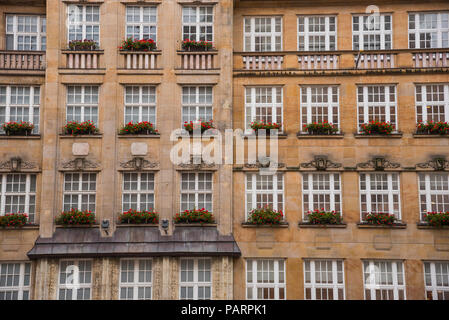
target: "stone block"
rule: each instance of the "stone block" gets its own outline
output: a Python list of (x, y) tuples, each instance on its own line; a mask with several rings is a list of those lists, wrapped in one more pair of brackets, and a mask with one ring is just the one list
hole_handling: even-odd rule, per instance
[(143, 156), (147, 155), (148, 151), (148, 145), (145, 143), (138, 142), (140, 143), (131, 143), (131, 154), (134, 156)]

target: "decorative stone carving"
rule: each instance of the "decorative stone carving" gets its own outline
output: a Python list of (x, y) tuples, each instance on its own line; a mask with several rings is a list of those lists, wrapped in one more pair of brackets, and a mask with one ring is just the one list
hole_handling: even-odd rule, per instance
[(321, 156), (315, 156), (313, 161), (308, 162), (299, 164), (301, 165), (299, 166), (308, 169), (315, 169), (321, 171), (328, 169), (340, 168), (342, 165), (341, 163), (337, 163), (333, 162), (330, 160), (328, 160), (327, 156), (323, 156), (319, 155)]
[(11, 172), (19, 171), (25, 169), (33, 169), (38, 168), (36, 164), (32, 162), (25, 161), (19, 157), (14, 157), (7, 161), (1, 162), (0, 163), (0, 170), (4, 170), (13, 171)]
[(155, 168), (159, 166), (159, 163), (155, 162), (152, 162), (143, 158), (144, 157), (135, 157), (131, 160), (126, 162), (122, 162), (121, 161), (120, 166), (125, 169), (132, 169), (139, 170), (151, 168)]
[(87, 143), (73, 143), (72, 146), (72, 154), (75, 156), (87, 156), (89, 153), (89, 144)]
[(433, 169), (437, 171), (441, 171), (447, 169), (449, 169), (449, 161), (442, 157), (435, 157), (433, 159), (423, 163), (419, 163), (415, 166), (418, 168), (423, 169)]
[(70, 160), (68, 161), (62, 162), (61, 167), (64, 169), (82, 170), (91, 169), (96, 169), (100, 167), (98, 163), (84, 158), (75, 158), (74, 160)]
[(374, 169), (380, 171), (384, 170), (385, 169), (391, 169), (400, 168), (400, 164), (398, 163), (391, 162), (383, 157), (374, 157), (374, 158), (366, 162), (357, 164), (357, 167), (364, 169)]
[(279, 168), (285, 167), (285, 165), (284, 163), (272, 162), (270, 158), (271, 157), (259, 157), (261, 158), (257, 159), (255, 163), (246, 163), (244, 166), (244, 167), (249, 168), (269, 168), (272, 163), (272, 166)]

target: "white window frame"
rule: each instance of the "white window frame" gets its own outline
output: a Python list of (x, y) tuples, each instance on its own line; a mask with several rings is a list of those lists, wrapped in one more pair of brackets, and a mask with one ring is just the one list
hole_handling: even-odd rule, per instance
[[(99, 105), (100, 89), (98, 85), (67, 85), (66, 112), (66, 121), (75, 121), (68, 118), (69, 114), (68, 110), (70, 107), (74, 108), (73, 115), (77, 114), (75, 112), (76, 108), (80, 108), (81, 114), (79, 117), (81, 119), (78, 121), (82, 122), (90, 120), (97, 126), (98, 125), (99, 109)], [(71, 103), (69, 101), (69, 92), (72, 88), (81, 88), (81, 102), (79, 103), (75, 102)], [(92, 97), (96, 97), (96, 103), (92, 102), (90, 103), (86, 102), (86, 88), (91, 88), (92, 91), (95, 87), (97, 90), (97, 94), (92, 93)], [(85, 114), (85, 108), (89, 107), (90, 108), (94, 108), (96, 111), (95, 119), (92, 119)]]
[[(370, 121), (369, 108), (376, 108), (385, 107), (385, 122), (390, 122), (394, 127), (393, 133), (398, 131), (398, 119), (397, 115), (398, 111), (397, 100), (397, 89), (396, 85), (385, 85), (382, 84), (378, 85), (363, 85), (357, 86), (357, 108), (358, 130), (359, 133), (362, 132), (361, 125)], [(369, 89), (376, 90), (377, 87), (379, 94), (372, 92), (373, 96), (377, 95), (381, 98), (380, 89), (383, 88), (384, 90), (384, 101), (374, 102), (369, 102), (369, 98), (370, 94)], [(391, 101), (391, 95), (390, 93), (392, 88), (394, 88), (394, 101)], [(363, 91), (363, 95), (360, 94), (360, 89), (364, 90)], [(360, 108), (363, 108), (363, 114), (361, 114)], [(394, 108), (394, 115), (391, 111), (391, 108)], [(361, 97), (363, 101), (359, 101)], [(363, 122), (361, 121), (363, 116)]]
[[(333, 298), (332, 300), (345, 300), (345, 284), (344, 261), (339, 259), (305, 259), (303, 264), (304, 270), (304, 299), (307, 300), (307, 290), (310, 290), (310, 300), (331, 300), (328, 295), (326, 299), (317, 299), (317, 290), (325, 290), (327, 291), (332, 290)], [(329, 272), (331, 273), (332, 281), (324, 283), (323, 277), (327, 279), (329, 276)], [(310, 273), (310, 281), (307, 283), (307, 273)], [(319, 274), (321, 278), (321, 282), (317, 282), (317, 275)], [(331, 263), (331, 270), (327, 269), (327, 264)], [(325, 266), (325, 270), (317, 268)], [(339, 282), (339, 272), (341, 278), (341, 282)], [(341, 267), (341, 272), (339, 271), (339, 267)]]
[[(298, 43), (297, 45), (298, 51), (334, 51), (338, 50), (337, 42), (337, 16), (333, 15), (300, 15), (297, 19), (297, 39)], [(324, 50), (321, 48), (317, 50), (311, 50), (310, 38), (316, 36), (325, 36)], [(310, 25), (311, 19), (320, 19), (325, 18), (325, 31), (310, 31)], [(303, 19), (304, 25), (304, 31), (300, 31), (300, 19)], [(300, 44), (300, 38), (303, 37), (304, 41), (304, 49), (301, 49)], [(334, 20), (334, 30), (332, 31), (330, 30), (331, 22), (331, 18), (335, 19)], [(331, 37), (334, 37), (333, 47), (331, 47)]]
[[(213, 106), (214, 97), (213, 92), (213, 86), (183, 86), (181, 94), (181, 101), (182, 105), (181, 110), (181, 115), (182, 129), (185, 122), (196, 121), (202, 120), (203, 121), (208, 121), (213, 120), (214, 109)], [(210, 119), (203, 119), (200, 115), (200, 108), (204, 108), (206, 114), (208, 113), (212, 114)], [(188, 110), (191, 108), (195, 108), (195, 119), (190, 119), (190, 112), (186, 115), (184, 110), (185, 108)], [(193, 102), (189, 101), (193, 99)]]
[[(214, 6), (208, 5), (184, 5), (181, 12), (182, 18), (182, 41), (187, 39), (197, 41), (203, 40), (209, 42), (214, 42), (214, 21), (215, 19)], [(196, 10), (196, 22), (188, 22), (184, 20), (184, 9), (188, 8)], [(206, 22), (208, 21), (202, 22), (201, 19), (201, 9), (203, 8), (207, 11), (210, 9), (212, 10), (212, 22)], [(194, 36), (186, 37), (184, 31), (184, 27), (195, 27), (195, 32)], [(201, 33), (201, 28), (205, 28), (206, 31), (208, 27), (212, 27), (211, 38), (207, 39), (208, 32)], [(206, 13), (206, 16), (210, 14)]]
[[(125, 86), (124, 91), (124, 123), (126, 124), (130, 122), (140, 122), (147, 121), (153, 124), (153, 128), (156, 126), (157, 116), (157, 101), (156, 86), (143, 86), (139, 85), (137, 86), (131, 85), (133, 86)], [(131, 116), (127, 115), (127, 108), (138, 108), (138, 120), (134, 121), (128, 120), (128, 119), (133, 117), (133, 113), (131, 110)], [(128, 102), (126, 97), (130, 97), (132, 101), (136, 95), (132, 92), (136, 89), (139, 90), (137, 102)], [(148, 102), (144, 102), (144, 89), (148, 89)], [(148, 107), (149, 111), (149, 115), (143, 113), (143, 109)], [(154, 114), (154, 118), (152, 121), (153, 116), (150, 114)], [(131, 90), (131, 93), (128, 93), (128, 90)]]
[[(76, 3), (78, 4), (67, 4), (67, 41), (69, 42), (72, 40), (82, 40), (87, 39), (96, 41), (97, 45), (100, 46), (101, 30), (101, 26), (100, 22), (101, 18), (100, 5), (90, 4), (82, 4)], [(86, 21), (86, 15), (87, 7), (98, 8), (98, 21)], [(81, 24), (82, 31), (82, 35), (81, 39), (71, 39), (71, 27), (76, 26)], [(89, 37), (87, 37), (87, 32), (86, 30), (88, 26), (93, 28), (98, 26), (98, 40), (92, 39)], [(81, 16), (82, 15), (81, 21), (78, 21), (78, 17), (76, 15), (80, 7), (82, 8)], [(76, 7), (75, 12), (75, 18), (71, 19), (70, 15), (70, 11)]]
[[(283, 87), (277, 86), (268, 87), (266, 86), (260, 86), (256, 87), (245, 87), (245, 130), (247, 134), (253, 130), (250, 127), (252, 122), (257, 120), (257, 112), (256, 112), (258, 108), (269, 109), (271, 108), (271, 122), (279, 123), (278, 118), (280, 118), (282, 126), (279, 130), (279, 132), (283, 132)], [(269, 103), (257, 102), (257, 95), (260, 94), (259, 100), (263, 95), (263, 91), (267, 90), (267, 97), (269, 97), (270, 95), (268, 95), (270, 89), (271, 89), (271, 102)], [(280, 116), (278, 113), (278, 109), (280, 109)]]
[[(6, 33), (6, 43), (5, 47), (9, 50), (18, 50), (19, 45), (18, 40), (18, 36), (31, 37), (36, 37), (36, 49), (19, 49), (22, 51), (46, 51), (46, 17), (43, 15), (35, 15), (13, 14), (6, 14), (5, 20), (6, 22), (5, 35)], [(27, 18), (37, 18), (36, 26), (37, 32), (18, 32), (18, 17)], [(10, 38), (12, 34), (13, 40), (13, 48), (8, 48), (8, 35)], [(10, 25), (12, 25), (12, 30), (8, 30)], [(12, 23), (10, 23), (10, 19), (12, 19)]]
[[(31, 262), (27, 261), (28, 262), (10, 261), (12, 262), (5, 261), (0, 262), (0, 295), (5, 295), (1, 300), (13, 300), (12, 297), (12, 293), (17, 291), (17, 300), (31, 300), (31, 293), (32, 267)], [(16, 265), (19, 265), (19, 284), (14, 286), (12, 282), (11, 285), (7, 285), (7, 275), (14, 277), (18, 274), (14, 272)], [(6, 272), (10, 271), (9, 266), (13, 265), (12, 273), (3, 274), (3, 270), (6, 266), (7, 270), (5, 270)], [(2, 276), (6, 276), (6, 283), (2, 286), (1, 279)], [(6, 299), (6, 294), (9, 292), (11, 295), (8, 299)], [(29, 276), (28, 277), (28, 281), (25, 281), (25, 275)], [(26, 274), (26, 265), (28, 267), (28, 271)], [(28, 284), (25, 283), (28, 282)]]
[[(37, 174), (15, 173), (6, 173), (0, 175), (0, 193), (1, 191), (0, 200), (0, 215), (4, 215), (8, 213), (14, 213), (12, 212), (6, 212), (6, 198), (9, 196), (25, 196), (24, 210), (25, 211), (21, 213), (26, 213), (28, 216), (28, 223), (33, 223), (35, 219), (36, 211), (37, 187)], [(25, 176), (25, 191), (21, 192), (7, 191), (7, 180), (8, 176), (16, 177)], [(31, 191), (31, 179), (32, 175), (34, 178), (34, 191)], [(32, 203), (30, 197), (34, 197), (34, 203)], [(33, 212), (30, 212), (30, 207), (34, 207)]]
[[(394, 48), (393, 43), (393, 14), (381, 14), (377, 17), (364, 14), (356, 14), (351, 17), (352, 32), (352, 36), (353, 50), (361, 51), (378, 50), (391, 50)], [(364, 37), (365, 35), (372, 36), (380, 35), (380, 48), (370, 49), (366, 46), (369, 44), (365, 44)], [(373, 24), (373, 30), (364, 30), (365, 26), (364, 20), (366, 16), (369, 22)], [(390, 29), (388, 30), (385, 29), (385, 19), (386, 15), (390, 17)], [(354, 30), (354, 18), (358, 16), (359, 31)], [(386, 46), (386, 36), (390, 36), (390, 47)], [(353, 38), (358, 35), (358, 48), (356, 47), (356, 43)], [(380, 29), (375, 28), (376, 24), (379, 24)]]
[[(257, 195), (272, 195), (273, 200), (272, 207), (275, 210), (280, 210), (284, 211), (285, 198), (284, 189), (285, 191), (284, 178), (284, 174), (280, 173), (275, 174), (271, 175), (264, 175), (257, 173), (249, 173), (245, 175), (245, 189), (246, 199), (245, 203), (246, 207), (246, 219), (249, 219), (249, 214), (252, 210), (257, 208)], [(257, 190), (257, 179), (260, 178), (261, 180), (260, 184), (266, 184), (263, 180), (265, 178), (272, 177), (272, 189), (265, 189)], [(281, 176), (282, 182), (282, 189), (279, 188), (279, 180)], [(280, 195), (282, 198), (282, 204), (279, 204), (278, 198)], [(249, 184), (251, 184), (251, 188), (248, 188)], [(282, 219), (285, 220), (285, 214)], [(268, 184), (268, 180), (265, 182)]]
[[(274, 298), (271, 300), (280, 300), (280, 289), (282, 289), (284, 293), (284, 300), (287, 300), (286, 281), (286, 259), (253, 258), (254, 259), (246, 259), (245, 263), (246, 285), (246, 299), (249, 300), (258, 299), (258, 289), (274, 289)], [(259, 282), (257, 274), (258, 270), (258, 263), (262, 263), (262, 268), (268, 263), (273, 262), (273, 282)], [(271, 271), (268, 264), (268, 269), (262, 269), (262, 276), (267, 276)]]
[[(283, 20), (282, 16), (244, 16), (243, 19), (243, 37), (244, 51), (249, 52), (268, 52), (283, 51)], [(271, 24), (271, 32), (256, 32), (256, 19), (271, 19), (270, 26)], [(269, 45), (271, 50), (256, 50), (256, 37), (270, 37)], [(280, 21), (280, 31), (276, 31), (276, 20)], [(276, 40), (280, 36), (280, 43), (277, 47)], [(250, 31), (247, 31), (247, 25), (248, 21)]]
[[(23, 121), (31, 122), (35, 126), (32, 132), (35, 134), (39, 134), (40, 108), (40, 102), (41, 98), (40, 91), (41, 88), (38, 86), (22, 86), (8, 85), (6, 86), (0, 86), (0, 101), (0, 107), (5, 108), (5, 114), (0, 114), (0, 122), (3, 123), (14, 121), (11, 117), (11, 108), (28, 108), (28, 116), (24, 118), (22, 117)], [(13, 87), (16, 91), (21, 90), (29, 89), (29, 104), (12, 104), (12, 91)], [(2, 99), (6, 100), (5, 101), (4, 105), (1, 101)], [(3, 134), (4, 131), (1, 127), (0, 130)], [(38, 100), (36, 105), (36, 99)], [(16, 121), (20, 121), (18, 118)], [(19, 96), (19, 93), (16, 94)], [(25, 94), (22, 95), (25, 97)]]
[[(158, 15), (157, 6), (152, 6), (130, 5), (126, 5), (125, 14), (126, 15), (125, 22), (125, 38), (133, 38), (137, 40), (146, 39), (151, 39), (157, 42), (157, 33)], [(139, 9), (139, 22), (132, 21), (128, 21), (128, 8)], [(139, 37), (135, 38), (128, 33), (128, 27), (139, 27)], [(155, 17), (155, 21), (144, 22), (143, 20), (145, 8), (150, 11), (149, 15), (151, 21), (151, 17)], [(145, 27), (149, 27), (149, 32), (148, 36), (145, 36), (143, 31)], [(155, 28), (154, 35), (151, 31), (151, 28)]]
[[(365, 221), (362, 208), (363, 208), (363, 204), (362, 197), (365, 196), (366, 202), (367, 213), (373, 213), (371, 197), (373, 194), (378, 195), (388, 195), (388, 212), (381, 212), (384, 213), (395, 214), (397, 220), (401, 221), (401, 213), (400, 176), (397, 172), (392, 173), (378, 172), (368, 172), (359, 174), (360, 206), (361, 221)], [(376, 190), (378, 189), (371, 190), (371, 175), (386, 175), (388, 188), (387, 190)], [(397, 196), (398, 210), (397, 212), (394, 212), (394, 202), (393, 200), (394, 196)], [(397, 190), (392, 189), (394, 185), (393, 180), (394, 175), (398, 180), (394, 183), (397, 184)], [(365, 189), (362, 189), (362, 176), (365, 176)]]
[[(212, 259), (208, 258), (181, 258), (179, 262), (179, 300), (189, 300), (181, 297), (183, 289), (193, 288), (193, 300), (200, 300), (199, 295), (199, 287), (209, 288), (210, 292), (210, 299), (204, 299), (207, 300), (211, 300), (213, 292), (212, 289), (212, 280), (213, 274), (212, 269)], [(193, 281), (182, 281), (182, 277), (181, 275), (183, 271), (190, 271), (190, 269), (182, 269), (182, 261), (193, 261)], [(200, 259), (205, 262), (208, 261), (210, 266), (210, 270), (204, 269), (205, 272), (209, 272), (210, 277), (210, 281), (200, 281), (199, 278), (199, 271), (200, 273), (199, 264)]]
[[(211, 197), (211, 206), (210, 208), (203, 207), (207, 210), (210, 212), (213, 212), (213, 190), (214, 174), (211, 172), (181, 172), (180, 179), (180, 207), (181, 211), (187, 210), (191, 210), (194, 208), (188, 209), (187, 207), (183, 207), (183, 203), (182, 198), (183, 195), (195, 195), (195, 202), (194, 206), (196, 209), (200, 209), (204, 206), (199, 206), (199, 196), (200, 194), (205, 196), (210, 195)], [(195, 175), (195, 189), (183, 189), (183, 177), (184, 173), (188, 175), (193, 174)], [(210, 176), (211, 185), (211, 189), (199, 189), (199, 174), (204, 174)], [(206, 175), (204, 182), (209, 180)]]
[[(84, 205), (82, 199), (84, 194), (85, 195), (89, 196), (89, 200), (91, 199), (90, 197), (93, 196), (95, 201), (94, 206), (94, 210), (89, 211), (95, 212), (96, 207), (96, 203), (97, 197), (96, 198), (97, 178), (97, 173), (85, 172), (81, 173), (75, 172), (65, 172), (64, 175), (63, 201), (63, 210), (69, 210), (73, 209), (84, 210), (90, 210), (86, 207), (82, 207), (86, 205), (85, 203)], [(84, 183), (83, 175), (87, 175), (91, 176), (95, 176), (95, 190), (86, 190), (82, 190), (83, 181)], [(68, 183), (67, 178), (68, 174), (73, 176), (78, 175), (78, 186), (79, 186), (78, 190), (66, 190), (66, 183)], [(68, 207), (65, 209), (66, 204), (65, 199), (66, 195), (72, 196), (77, 194), (78, 198), (78, 208)], [(91, 181), (89, 177), (89, 189), (90, 189), (90, 183)], [(89, 203), (87, 203), (87, 206), (89, 206)], [(71, 185), (73, 184), (71, 181)]]
[[(119, 292), (119, 299), (122, 300), (151, 300), (153, 296), (153, 289), (152, 285), (153, 279), (153, 260), (146, 258), (132, 259), (128, 258), (120, 259), (120, 269)], [(133, 273), (133, 281), (129, 282), (122, 282), (122, 272), (124, 271), (122, 268), (122, 263), (132, 261), (134, 269), (131, 271), (129, 271)], [(139, 299), (138, 294), (140, 288), (146, 289), (150, 289), (151, 294), (149, 299), (143, 298), (144, 299)], [(148, 271), (151, 273), (151, 277), (150, 281), (139, 281), (139, 273), (143, 271)], [(122, 296), (122, 289), (131, 289), (133, 293), (133, 299), (128, 299)], [(140, 270), (140, 262), (143, 261), (147, 263), (149, 262), (152, 270)]]
[[(367, 292), (368, 290), (370, 293), (371, 300), (376, 300), (376, 289), (381, 290), (393, 290), (393, 300), (399, 300), (399, 291), (403, 291), (403, 300), (406, 300), (406, 289), (405, 276), (404, 263), (401, 261), (395, 261), (371, 260), (369, 261), (362, 261), (363, 274), (362, 274), (364, 281), (364, 299), (368, 301)], [(393, 284), (380, 284), (382, 277), (387, 277), (388, 271), (382, 273), (382, 267), (379, 268), (380, 265), (385, 264), (391, 264), (391, 276)], [(401, 280), (402, 284), (399, 284), (399, 280)], [(398, 267), (398, 266), (400, 266), (400, 273)], [(380, 275), (384, 273), (384, 276)], [(398, 278), (402, 276), (402, 279)]]
[[(122, 185), (122, 210), (123, 212), (127, 211), (132, 208), (125, 208), (125, 195), (130, 195), (128, 196), (136, 195), (137, 199), (137, 208), (134, 209), (138, 211), (154, 209), (155, 197), (155, 176), (154, 172), (123, 172), (122, 179), (123, 180)], [(143, 208), (141, 200), (144, 194), (147, 198), (149, 195), (153, 197), (152, 204), (154, 204), (147, 209)], [(148, 185), (149, 183), (150, 185), (152, 180), (152, 189), (142, 190), (142, 175), (145, 174), (149, 175)], [(129, 179), (129, 183), (130, 189), (127, 190), (125, 187), (127, 180), (125, 180), (126, 175), (129, 175), (131, 179), (133, 174), (137, 175), (137, 180), (130, 180)], [(131, 189), (133, 182), (137, 184), (137, 189)]]
[[(449, 47), (449, 21), (447, 23), (447, 27), (443, 28), (443, 14), (449, 15), (449, 12), (445, 11), (439, 12), (416, 12), (408, 14), (408, 34), (409, 36), (408, 41), (409, 49), (445, 48)], [(431, 29), (425, 28), (421, 29), (420, 24), (420, 15), (433, 15), (435, 14), (437, 15), (437, 29), (429, 28)], [(436, 46), (432, 46), (432, 40), (430, 40), (430, 47), (421, 47), (420, 35), (426, 33), (436, 33), (437, 39), (436, 38), (437, 44)], [(447, 46), (443, 46), (443, 33), (447, 33), (448, 35), (446, 40), (448, 44)], [(414, 35), (413, 46), (412, 43), (412, 35)], [(414, 19), (414, 22), (412, 22), (412, 15)], [(412, 23), (414, 26), (412, 29)]]
[[(424, 215), (428, 212), (432, 212), (449, 211), (449, 201), (445, 202), (443, 198), (445, 195), (449, 200), (449, 173), (439, 172), (433, 172), (429, 173), (425, 172), (419, 172), (418, 175), (419, 197), (420, 213), (420, 220), (425, 222)], [(438, 189), (431, 190), (431, 176), (435, 177), (440, 176), (442, 177), (438, 184)], [(444, 206), (442, 210), (436, 209), (440, 206)], [(433, 196), (437, 198), (437, 201), (431, 199)], [(446, 189), (444, 189), (444, 182), (446, 185)], [(447, 209), (443, 210), (445, 206)], [(436, 206), (437, 208), (433, 207)]]
[[(59, 261), (58, 280), (57, 300), (67, 300), (65, 298), (61, 299), (61, 290), (72, 290), (72, 300), (78, 300), (77, 293), (78, 295), (78, 290), (83, 289), (89, 289), (89, 295), (88, 299), (80, 299), (83, 300), (92, 300), (92, 295), (93, 271), (93, 263), (92, 259), (63, 259)], [(74, 275), (72, 278), (74, 283), (78, 277), (78, 283), (69, 284), (65, 283), (61, 283), (61, 274), (63, 273), (67, 273), (67, 267), (63, 272), (62, 267), (63, 261), (68, 263), (72, 262), (74, 264), (70, 264), (66, 267), (74, 266), (75, 268), (73, 273)], [(80, 270), (79, 269), (80, 262), (90, 263), (90, 271), (84, 271), (85, 273), (90, 272), (90, 282), (82, 283), (78, 271), (78, 276), (79, 277), (75, 276), (76, 270)], [(66, 279), (67, 282), (67, 276)]]
[[(308, 173), (303, 173), (302, 176), (303, 181), (302, 185), (303, 203), (303, 219), (308, 220), (307, 211), (313, 211), (317, 209), (322, 209), (324, 206), (316, 206), (313, 199), (315, 195), (319, 197), (329, 195), (330, 201), (329, 208), (324, 208), (327, 211), (335, 211), (342, 215), (342, 196), (341, 177), (340, 173), (330, 172), (312, 172)], [(324, 178), (325, 175), (329, 176), (329, 189), (315, 189), (314, 186), (319, 184), (325, 187), (326, 183), (323, 179), (319, 180), (313, 180), (317, 177), (320, 178)], [(309, 205), (306, 211), (305, 207), (306, 201), (305, 197), (308, 196), (308, 200), (307, 202)], [(339, 196), (339, 202), (334, 200)], [(339, 189), (334, 188), (338, 184)], [(338, 181), (335, 180), (337, 175)], [(336, 209), (340, 208), (340, 210)]]
[[(424, 271), (424, 275), (425, 293), (428, 300), (442, 300), (449, 300), (449, 261), (424, 261), (423, 265)], [(439, 269), (437, 274), (437, 264)], [(442, 278), (437, 280), (437, 277)], [(440, 293), (443, 296), (439, 296)], [(444, 286), (444, 281), (446, 284)], [(443, 279), (446, 278), (445, 281)]]
[[(449, 84), (445, 83), (430, 83), (426, 84), (419, 84), (415, 85), (415, 94), (416, 114), (416, 118), (417, 122), (421, 121), (426, 123), (428, 118), (428, 108), (433, 107), (443, 107), (444, 111), (444, 119), (441, 120), (444, 122), (449, 122)], [(440, 86), (443, 86), (443, 95), (444, 93), (443, 101), (439, 100), (435, 100), (432, 98), (430, 102), (427, 98), (428, 94), (433, 95), (435, 94), (435, 89)], [(428, 87), (431, 87), (433, 93), (428, 93)], [(418, 112), (420, 108), (421, 112)], [(439, 111), (438, 114), (442, 114)]]
[[(323, 112), (323, 116), (327, 114), (328, 122), (338, 126), (338, 132), (340, 132), (340, 121), (339, 92), (340, 94), (339, 86), (300, 86), (300, 101), (301, 109), (300, 107), (301, 130), (304, 131), (302, 126), (315, 122), (320, 122), (313, 118), (319, 118), (318, 114), (317, 116), (312, 113), (313, 108), (327, 108), (327, 113)], [(323, 90), (327, 89), (327, 102), (312, 102), (314, 94), (316, 97), (320, 96), (324, 97), (325, 96), (320, 94), (319, 90)], [(308, 119), (304, 122), (304, 118)], [(336, 94), (334, 93), (336, 88)], [(336, 101), (334, 101), (336, 96)], [(335, 113), (335, 108), (337, 109)], [(336, 117), (336, 121), (334, 121)]]

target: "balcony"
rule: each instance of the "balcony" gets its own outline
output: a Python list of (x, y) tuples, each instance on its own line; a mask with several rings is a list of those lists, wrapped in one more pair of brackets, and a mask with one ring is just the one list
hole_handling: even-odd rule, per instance
[(413, 57), (414, 65), (415, 68), (427, 68), (431, 67), (435, 68), (435, 67), (439, 68), (444, 67), (449, 67), (449, 51), (447, 52), (434, 52), (412, 53)]
[(43, 73), (42, 71), (45, 71), (45, 52), (41, 51), (0, 51), (0, 70), (7, 70), (10, 74), (9, 70), (14, 71), (25, 71), (29, 74), (29, 71), (37, 71)]
[(283, 61), (283, 55), (242, 55), (245, 70), (281, 70)]
[(218, 55), (218, 51), (177, 51), (178, 55), (181, 58), (180, 67), (181, 70), (217, 70), (216, 63), (217, 65), (216, 56)]
[(355, 68), (358, 69), (386, 69), (395, 68), (396, 53), (369, 53), (361, 52), (355, 56), (354, 54)]
[(157, 63), (158, 57), (162, 53), (159, 51), (120, 51), (122, 62), (121, 68), (125, 70), (155, 70), (159, 68)]
[(299, 70), (315, 70), (319, 69), (324, 70), (334, 70), (339, 69), (339, 62), (340, 54), (299, 54), (298, 57)]
[(63, 50), (62, 52), (65, 57), (65, 65), (64, 63), (66, 69), (100, 69), (100, 57), (104, 54), (104, 50), (87, 50), (83, 51), (79, 50)]

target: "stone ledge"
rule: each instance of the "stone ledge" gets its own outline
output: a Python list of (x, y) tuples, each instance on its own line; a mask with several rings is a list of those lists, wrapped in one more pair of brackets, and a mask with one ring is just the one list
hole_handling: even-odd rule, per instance
[(357, 223), (357, 227), (361, 229), (372, 229), (370, 228), (379, 229), (405, 229), (407, 225), (404, 223), (400, 223), (392, 225), (376, 225), (364, 223)]
[(449, 138), (449, 134), (444, 135), (436, 134), (418, 134), (414, 133), (412, 136), (414, 137), (412, 138), (429, 138), (433, 139), (436, 138)]
[(87, 135), (73, 135), (59, 134), (59, 137), (62, 139), (79, 138), (99, 139), (101, 139), (103, 135), (104, 134)]
[[(279, 139), (287, 139), (288, 135), (288, 134), (284, 132), (285, 133), (280, 133), (276, 135), (273, 136), (274, 138)], [(245, 139), (247, 139), (251, 137), (257, 138), (260, 137), (256, 134), (246, 134), (248, 133), (244, 134), (241, 136)], [(265, 137), (266, 139), (270, 139), (271, 136), (268, 133)]]
[(313, 224), (302, 222), (301, 221), (298, 225), (299, 228), (338, 228), (347, 228), (347, 224), (346, 223), (336, 224)]
[(71, 228), (100, 228), (100, 225), (98, 224), (94, 224), (92, 225), (56, 225), (56, 228), (66, 228), (64, 229)]
[(298, 132), (296, 136), (297, 136), (298, 139), (343, 139), (344, 137), (344, 133), (334, 134), (311, 134), (307, 134)]
[(0, 231), (7, 230), (39, 230), (40, 226), (37, 224), (27, 224), (21, 227), (0, 227)]
[(174, 223), (172, 224), (176, 227), (216, 227), (219, 225), (216, 223)]
[(131, 138), (143, 138), (156, 139), (160, 138), (160, 134), (147, 135), (145, 134), (128, 134), (124, 135), (118, 134), (118, 138), (124, 138), (122, 139)]
[(261, 225), (257, 224), (253, 224), (244, 222), (241, 224), (243, 228), (287, 228), (289, 227), (289, 223), (288, 222), (284, 222), (279, 224), (263, 224)]
[(1, 136), (0, 134), (0, 139), (14, 139), (18, 140), (31, 139), (36, 140), (41, 138), (41, 136), (40, 134), (24, 136), (14, 135), (6, 135), (2, 134)]
[(441, 229), (449, 230), (449, 226), (432, 226), (426, 223), (417, 223), (417, 228), (420, 229), (436, 230)]
[(115, 226), (119, 228), (122, 227), (159, 227), (159, 224), (147, 224), (143, 223), (139, 224), (131, 224), (123, 223), (119, 223)]
[(394, 133), (387, 135), (381, 135), (377, 134), (369, 135), (364, 134), (354, 133), (354, 138), (359, 139), (367, 138), (368, 139), (384, 138), (385, 139), (401, 139), (403, 135), (402, 133)]

